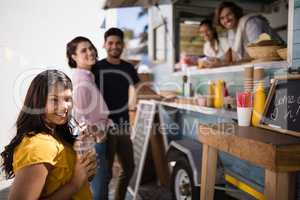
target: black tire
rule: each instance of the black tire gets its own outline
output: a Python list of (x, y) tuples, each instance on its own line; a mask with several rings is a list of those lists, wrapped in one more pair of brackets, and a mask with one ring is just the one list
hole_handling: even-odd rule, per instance
[[(171, 189), (173, 200), (183, 200), (181, 199), (188, 200), (199, 200), (200, 198), (200, 188), (195, 186), (193, 178), (193, 175), (192, 170), (187, 159), (179, 159), (181, 160), (176, 161), (176, 163), (171, 176)], [(187, 175), (185, 179), (190, 181), (188, 182), (190, 183), (183, 181), (178, 181), (178, 178), (179, 180), (181, 176), (184, 176), (184, 172), (186, 176)], [(180, 187), (177, 186), (180, 185)], [(180, 184), (178, 183), (181, 182)]]

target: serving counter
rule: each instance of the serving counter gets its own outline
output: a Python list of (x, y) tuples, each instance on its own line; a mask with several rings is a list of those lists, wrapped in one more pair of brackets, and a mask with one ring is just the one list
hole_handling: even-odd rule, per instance
[[(253, 198), (260, 200), (289, 200), (298, 198), (299, 194), (299, 189), (296, 182), (299, 178), (300, 164), (300, 138), (260, 128), (250, 127), (239, 127), (235, 121), (237, 117), (235, 111), (211, 108), (194, 105), (167, 102), (155, 101), (157, 105), (161, 108), (162, 116), (166, 118), (164, 123), (177, 123), (180, 128), (176, 134), (170, 134), (166, 131), (169, 141), (180, 141), (185, 139), (198, 140), (201, 147), (198, 155), (202, 161), (195, 165), (199, 174), (193, 175), (199, 178), (199, 187), (201, 185), (202, 196), (201, 199), (212, 200), (215, 188), (215, 176), (217, 164), (217, 160), (223, 164), (225, 173), (224, 178), (228, 184), (243, 191), (244, 195), (249, 195)], [(194, 130), (194, 124), (197, 124), (198, 130)]]
[(201, 187), (201, 199), (209, 200), (213, 200), (215, 180), (217, 164), (217, 155), (218, 151), (222, 151), (243, 160), (249, 161), (250, 162), (265, 169), (265, 180), (264, 195), (260, 195), (258, 199), (279, 200), (289, 200), (295, 199), (295, 172), (300, 170), (300, 138), (295, 137), (259, 128), (249, 127), (241, 127), (231, 124), (216, 124), (212, 125), (200, 125), (198, 133), (199, 140), (203, 145), (202, 164)]

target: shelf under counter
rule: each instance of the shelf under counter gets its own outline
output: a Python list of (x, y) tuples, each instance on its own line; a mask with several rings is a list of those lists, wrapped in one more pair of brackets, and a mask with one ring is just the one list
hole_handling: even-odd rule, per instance
[(233, 119), (237, 119), (237, 112), (232, 110), (221, 109), (217, 109), (209, 107), (206, 107), (194, 105), (188, 104), (183, 104), (170, 102), (154, 101), (159, 105), (161, 105), (179, 109), (189, 111), (195, 112), (208, 115), (216, 115), (222, 117), (230, 118)]
[(217, 74), (223, 73), (238, 72), (242, 72), (246, 67), (250, 67), (268, 69), (282, 69), (286, 68), (287, 69), (289, 65), (287, 61), (271, 61), (267, 62), (260, 62), (254, 63), (256, 62), (250, 63), (246, 63), (238, 65), (231, 65), (220, 67), (208, 69), (199, 69), (195, 66), (188, 67), (186, 71), (185, 72), (181, 71), (172, 73), (175, 76), (181, 76), (185, 75), (189, 76), (198, 75)]

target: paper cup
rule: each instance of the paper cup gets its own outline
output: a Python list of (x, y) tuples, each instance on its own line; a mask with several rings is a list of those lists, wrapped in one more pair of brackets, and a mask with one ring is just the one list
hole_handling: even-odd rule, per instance
[(253, 108), (251, 107), (237, 107), (238, 124), (240, 126), (250, 126), (251, 117)]
[(253, 67), (248, 67), (244, 68), (244, 78), (247, 79), (253, 79), (253, 71), (254, 71)]
[(259, 81), (264, 79), (265, 77), (265, 73), (263, 68), (257, 68), (259, 69), (255, 69), (253, 75), (254, 82), (255, 81)]
[(83, 140), (76, 140), (74, 143), (73, 149), (74, 149), (77, 154), (81, 156), (85, 154), (86, 153), (91, 150), (95, 150), (95, 144), (96, 144), (94, 140), (90, 139), (85, 139)]

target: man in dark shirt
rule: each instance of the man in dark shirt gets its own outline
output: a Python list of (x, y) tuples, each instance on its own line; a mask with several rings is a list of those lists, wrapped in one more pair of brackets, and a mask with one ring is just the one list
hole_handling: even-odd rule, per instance
[(97, 62), (92, 70), (95, 76), (95, 81), (101, 92), (110, 111), (110, 117), (117, 127), (117, 131), (113, 133), (108, 133), (107, 148), (107, 154), (109, 174), (108, 175), (110, 181), (112, 177), (112, 169), (115, 153), (118, 157), (118, 160), (122, 168), (118, 178), (115, 194), (115, 200), (124, 200), (129, 182), (134, 170), (134, 166), (133, 149), (129, 131), (128, 96), (130, 86), (136, 85), (139, 81), (137, 73), (133, 66), (129, 63), (122, 60), (120, 58), (124, 45), (123, 36), (124, 38), (123, 32), (117, 28), (110, 28), (107, 32), (106, 30), (104, 37), (105, 41), (104, 46), (107, 52), (107, 58)]

